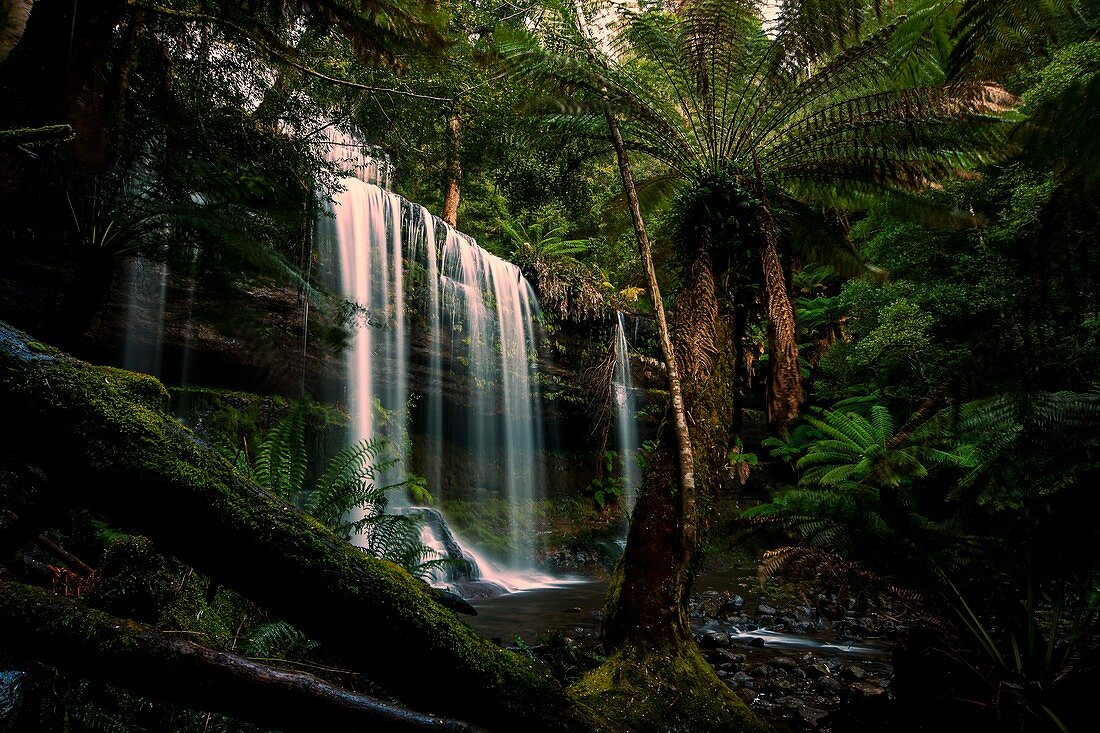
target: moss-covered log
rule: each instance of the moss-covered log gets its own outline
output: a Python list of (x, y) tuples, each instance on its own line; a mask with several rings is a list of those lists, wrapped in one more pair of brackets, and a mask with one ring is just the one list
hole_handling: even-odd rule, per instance
[(464, 723), (421, 715), (336, 686), (313, 675), (278, 669), (226, 652), (215, 651), (96, 610), (0, 575), (0, 650), (18, 656), (23, 656), (86, 676), (115, 683), (152, 698), (192, 706), (200, 703), (209, 711), (223, 713), (265, 727), (289, 731), (315, 731), (319, 726), (350, 731), (390, 731), (397, 732), (450, 731), (454, 733), (473, 733), (476, 729)]
[(7, 447), (22, 460), (40, 467), (68, 503), (95, 509), (122, 525), (153, 539), (160, 547), (301, 628), (412, 707), (502, 730), (553, 731), (575, 729), (574, 709), (555, 682), (518, 657), (483, 640), (433, 599), (425, 586), (394, 564), (372, 558), (338, 538), (316, 521), (243, 478), (225, 460), (164, 412), (168, 394), (156, 379), (119, 370), (88, 365), (41, 344), (0, 321), (0, 406), (10, 425), (19, 426)]

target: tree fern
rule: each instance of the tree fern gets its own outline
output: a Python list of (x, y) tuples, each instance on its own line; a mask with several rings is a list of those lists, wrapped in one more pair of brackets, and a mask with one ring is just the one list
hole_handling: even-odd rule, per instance
[[(770, 348), (768, 416), (785, 430), (803, 399), (793, 307), (786, 292), (777, 247), (782, 212), (818, 207), (861, 208), (884, 191), (918, 191), (992, 158), (1004, 146), (996, 144), (1014, 98), (996, 85), (974, 82), (930, 83), (934, 75), (913, 72), (917, 46), (910, 37), (902, 39), (903, 19), (887, 17), (889, 3), (794, 0), (780, 3), (774, 27), (764, 29), (761, 19), (765, 3), (748, 0), (689, 0), (664, 13), (665, 4), (643, 6), (637, 11), (623, 10), (599, 40), (588, 20), (601, 3), (561, 4), (545, 14), (536, 34), (502, 36), (501, 52), (525, 82), (543, 87), (554, 100), (546, 104), (546, 124), (564, 135), (607, 140), (605, 109), (614, 110), (626, 147), (651, 158), (663, 178), (679, 180), (686, 191), (698, 192), (719, 179), (752, 196), (736, 197), (752, 205), (726, 214), (745, 220), (738, 231), (753, 231), (761, 242), (758, 258), (767, 297)], [(702, 245), (689, 236), (679, 243), (686, 255)]]

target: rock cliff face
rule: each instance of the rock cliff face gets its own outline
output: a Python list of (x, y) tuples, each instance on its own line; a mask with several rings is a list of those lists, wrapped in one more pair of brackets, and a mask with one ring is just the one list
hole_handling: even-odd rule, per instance
[[(134, 283), (125, 261), (118, 263), (105, 300), (71, 350), (89, 361), (152, 371), (169, 386), (203, 386), (296, 398), (305, 394), (339, 404), (342, 400), (343, 348), (349, 339), (338, 318), (342, 303), (333, 298), (310, 302), (293, 286), (258, 280), (240, 286), (212, 285), (169, 269), (164, 279), (163, 296), (156, 295), (157, 282)], [(613, 430), (608, 439), (606, 406), (590, 389), (596, 366), (605, 357), (613, 326), (608, 323), (562, 324), (540, 342), (538, 370), (541, 391), (548, 498), (579, 495), (603, 469), (602, 450), (614, 448)], [(413, 463), (423, 454), (443, 456), (444, 484), (453, 488), (450, 496), (501, 491), (489, 476), (481, 476), (461, 428), (476, 405), (460, 375), (443, 370), (444, 425), (449, 426), (442, 444), (424, 434), (426, 394), (420, 389), (429, 379), (431, 338), (423, 323), (412, 317), (407, 371), (411, 395), (410, 437)], [(35, 332), (44, 328), (62, 290), (49, 284), (67, 281), (63, 270), (57, 278), (24, 278), (21, 298), (4, 304), (5, 316)], [(662, 399), (660, 366), (636, 356), (633, 370), (638, 392), (651, 404)], [(164, 297), (159, 308), (133, 307), (135, 290), (145, 298)], [(443, 364), (449, 363), (452, 344), (448, 338), (442, 340)], [(656, 426), (642, 419), (643, 441)], [(137, 353), (139, 365), (125, 363)]]

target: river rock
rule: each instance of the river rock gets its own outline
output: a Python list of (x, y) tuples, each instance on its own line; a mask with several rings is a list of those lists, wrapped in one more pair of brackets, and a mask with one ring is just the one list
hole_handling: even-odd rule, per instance
[(796, 710), (805, 706), (804, 701), (796, 697), (790, 696), (785, 696), (777, 699), (775, 703), (779, 706), (789, 710)]
[(789, 670), (798, 668), (798, 662), (788, 657), (780, 656), (770, 661), (770, 665), (780, 669)]
[(776, 670), (769, 665), (765, 664), (764, 665), (760, 665), (753, 669), (752, 673), (754, 677), (763, 678), (769, 678), (775, 675)]
[(706, 655), (708, 661), (721, 664), (730, 663), (740, 663), (745, 661), (746, 655), (736, 653), (724, 648), (709, 650)]
[(764, 647), (765, 645), (764, 639), (757, 637), (748, 637), (745, 642), (748, 646), (753, 647)]
[(816, 727), (821, 720), (829, 714), (826, 711), (804, 705), (797, 711), (800, 718), (804, 723), (811, 727)]
[(721, 649), (731, 647), (731, 638), (728, 633), (719, 631), (712, 631), (703, 635), (700, 644), (704, 649)]
[(748, 705), (752, 705), (759, 695), (757, 691), (745, 688), (741, 688), (736, 690), (737, 695)]
[(879, 695), (885, 691), (883, 687), (872, 683), (855, 683), (849, 686), (853, 692), (864, 697), (871, 697)]
[(719, 617), (729, 617), (734, 616), (740, 613), (744, 607), (745, 603), (744, 599), (739, 595), (736, 594), (720, 605), (716, 612)]
[(757, 616), (774, 616), (777, 614), (777, 610), (773, 607), (765, 604), (760, 604), (757, 609)]
[(863, 680), (866, 676), (866, 672), (863, 667), (856, 665), (848, 665), (841, 670), (841, 676), (845, 679), (851, 681), (858, 681)]

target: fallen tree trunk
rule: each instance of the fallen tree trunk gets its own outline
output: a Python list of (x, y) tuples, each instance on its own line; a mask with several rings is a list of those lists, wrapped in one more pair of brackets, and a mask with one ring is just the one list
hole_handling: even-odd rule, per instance
[(468, 724), (418, 714), (333, 685), (311, 674), (278, 669), (232, 654), (213, 650), (104, 613), (39, 589), (0, 576), (0, 647), (4, 652), (46, 663), (69, 671), (110, 682), (155, 699), (194, 707), (201, 700), (202, 709), (226, 714), (258, 725), (288, 731), (314, 731), (320, 728), (336, 728), (349, 731), (388, 731), (410, 733), (429, 731), (473, 733), (477, 730)]
[(316, 521), (242, 477), (221, 457), (164, 412), (168, 395), (156, 379), (119, 370), (88, 365), (41, 344), (0, 321), (0, 409), (16, 429), (6, 448), (46, 473), (51, 490), (66, 491), (63, 501), (99, 511), (115, 522), (151, 538), (158, 546), (300, 628), (412, 707), (476, 723), (495, 730), (560, 731), (583, 728), (557, 683), (522, 659), (483, 640), (433, 599), (426, 586), (392, 563), (372, 558), (331, 533)]

